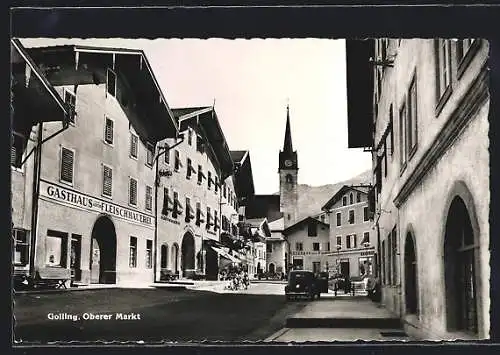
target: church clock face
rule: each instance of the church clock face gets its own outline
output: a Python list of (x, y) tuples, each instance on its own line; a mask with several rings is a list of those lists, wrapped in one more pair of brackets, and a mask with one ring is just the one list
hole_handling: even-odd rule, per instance
[(291, 167), (292, 165), (292, 161), (290, 160), (285, 160), (285, 166), (287, 167)]

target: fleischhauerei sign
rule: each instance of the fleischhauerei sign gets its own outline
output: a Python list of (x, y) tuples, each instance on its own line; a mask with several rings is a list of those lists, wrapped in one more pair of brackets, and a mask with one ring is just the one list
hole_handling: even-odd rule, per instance
[(49, 199), (58, 203), (76, 208), (99, 213), (105, 213), (128, 221), (137, 224), (149, 227), (154, 227), (154, 217), (138, 211), (109, 202), (102, 199), (98, 198), (72, 190), (59, 185), (54, 184), (44, 180), (40, 180), (40, 198)]

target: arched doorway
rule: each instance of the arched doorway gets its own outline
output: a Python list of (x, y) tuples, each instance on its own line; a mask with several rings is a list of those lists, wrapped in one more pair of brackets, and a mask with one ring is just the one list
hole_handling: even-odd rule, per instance
[(116, 234), (114, 225), (110, 218), (106, 216), (100, 216), (95, 222), (92, 230), (91, 241), (90, 269), (91, 283), (116, 284)]
[(474, 333), (478, 333), (478, 300), (476, 295), (478, 283), (476, 276), (477, 268), (476, 263), (478, 259), (478, 248), (475, 238), (470, 216), (466, 206), (461, 197), (457, 196), (451, 202), (446, 222), (444, 246), (445, 285), (447, 324), (448, 331), (465, 331)]
[(275, 272), (275, 265), (274, 263), (270, 263), (269, 266), (269, 272), (270, 274), (274, 274)]
[(418, 299), (417, 276), (417, 264), (414, 241), (411, 233), (408, 233), (406, 237), (404, 258), (405, 286), (405, 295), (406, 313), (411, 314), (418, 314)]
[(177, 243), (174, 243), (171, 249), (172, 258), (171, 259), (171, 267), (174, 274), (177, 274), (179, 271), (179, 247)]
[(181, 249), (181, 263), (182, 273), (183, 277), (187, 277), (190, 273), (194, 272), (195, 266), (195, 252), (194, 239), (193, 235), (188, 231), (184, 236), (182, 240)]

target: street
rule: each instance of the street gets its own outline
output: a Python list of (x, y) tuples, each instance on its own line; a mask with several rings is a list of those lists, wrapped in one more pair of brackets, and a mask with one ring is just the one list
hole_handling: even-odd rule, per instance
[(79, 341), (137, 341), (142, 340), (150, 342), (165, 341), (183, 342), (190, 341), (256, 341), (263, 340), (283, 327), (287, 317), (300, 311), (308, 302), (286, 302), (283, 293), (284, 284), (257, 283), (250, 286), (249, 290), (222, 293), (200, 290), (130, 289), (111, 289), (76, 291), (57, 293), (20, 294), (15, 296), (14, 314), (15, 318), (14, 332), (16, 341), (31, 342), (64, 341), (74, 340)]

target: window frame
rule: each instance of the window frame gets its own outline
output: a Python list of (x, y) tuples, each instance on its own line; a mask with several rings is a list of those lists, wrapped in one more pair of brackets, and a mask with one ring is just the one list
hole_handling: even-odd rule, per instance
[[(112, 166), (105, 163), (102, 163), (102, 185), (101, 196), (111, 199), (113, 198), (113, 168)], [(109, 195), (105, 193), (105, 172), (106, 168), (111, 170), (111, 192)]]
[[(138, 242), (138, 238), (134, 236), (130, 236), (129, 239), (129, 268), (137, 268), (138, 248), (137, 249)], [(135, 243), (132, 242), (134, 241)]]
[[(76, 115), (76, 103), (77, 97), (75, 92), (65, 87), (64, 89), (63, 87), (63, 100), (68, 106), (72, 107), (74, 114), (69, 115), (69, 123), (72, 127), (76, 125), (76, 119), (75, 121)], [(67, 96), (71, 96), (73, 98), (74, 104), (67, 101)]]
[[(139, 193), (138, 184), (138, 179), (132, 176), (128, 176), (128, 205), (137, 208), (138, 206), (138, 197)], [(135, 181), (135, 185), (136, 189), (135, 194), (135, 204), (130, 200), (132, 200), (131, 197), (132, 197), (131, 193), (131, 189), (132, 181)]]
[[(45, 259), (44, 266), (48, 268), (58, 268), (63, 269), (67, 267), (68, 263), (68, 233), (62, 232), (56, 230), (52, 230), (48, 229), (45, 235)], [(60, 259), (60, 263), (57, 265), (52, 265), (47, 262), (47, 241), (49, 237), (52, 238), (58, 238), (61, 240)]]
[[(113, 147), (114, 147), (114, 128), (115, 124), (114, 119), (107, 115), (105, 115), (104, 118), (104, 127), (103, 142), (107, 145)], [(111, 122), (111, 141), (110, 143), (107, 139), (107, 135), (108, 131), (107, 132), (108, 124), (107, 126), (108, 121)]]
[[(356, 224), (355, 221), (356, 220), (355, 215), (355, 211), (354, 209), (350, 209), (348, 215), (348, 221), (350, 225), (352, 225)], [(351, 220), (351, 211), (352, 213), (352, 223)]]
[[(148, 269), (152, 269), (153, 267), (153, 240), (149, 239), (146, 239), (145, 259), (145, 268)], [(150, 247), (149, 245), (150, 243)]]
[[(418, 89), (417, 84), (418, 84), (416, 71), (413, 72), (412, 78), (408, 87), (407, 98), (407, 121), (406, 125), (408, 138), (407, 137), (408, 146), (406, 149), (408, 153), (407, 161), (410, 161), (414, 155), (418, 148)], [(414, 100), (412, 99), (412, 87), (414, 90)]]
[[(451, 95), (452, 91), (452, 63), (451, 56), (452, 58), (451, 47), (451, 41), (447, 39), (440, 38), (435, 40), (435, 55), (436, 81), (436, 116), (439, 116), (440, 113)], [(449, 69), (447, 74), (449, 77), (449, 81), (447, 85), (443, 84), (443, 80), (442, 76), (446, 71), (447, 67)], [(446, 50), (442, 50), (447, 47), (448, 56), (446, 59)], [(441, 67), (445, 62), (447, 65), (445, 69)], [(442, 87), (440, 86), (445, 85)]]
[[(19, 154), (17, 149), (16, 148), (15, 141), (16, 137), (17, 137), (22, 140), (21, 143), (22, 147), (28, 146), (27, 145), (28, 137), (25, 136), (20, 133), (13, 130), (12, 129), (11, 136), (11, 160), (10, 164), (11, 168), (15, 170), (20, 172), (24, 172), (23, 165), (25, 164), (21, 165), (21, 164), (25, 155), (25, 150), (23, 149)], [(13, 165), (12, 158), (13, 149), (14, 149), (15, 155), (15, 165)]]
[[(457, 79), (460, 80), (463, 75), (466, 71), (479, 49), (481, 45), (481, 39), (475, 38), (463, 38), (465, 39), (457, 40), (455, 46), (456, 50), (457, 68)], [(463, 46), (461, 50), (462, 54), (460, 58), (458, 55), (459, 42), (463, 44), (467, 40), (471, 40), (471, 43), (467, 49), (463, 52)]]
[[(149, 212), (152, 212), (153, 208), (153, 187), (149, 185), (146, 185), (145, 188), (145, 210)], [(148, 188), (150, 192), (149, 196), (149, 200), (148, 197)], [(149, 204), (149, 209), (148, 206), (148, 202)]]
[[(30, 234), (28, 230), (21, 228), (16, 228), (12, 228), (13, 250), (12, 261), (13, 265), (18, 266), (25, 266), (29, 264), (30, 246)], [(19, 262), (16, 261), (16, 256), (18, 245), (23, 249), (20, 252), (21, 256)], [(24, 234), (25, 238), (24, 242), (18, 238), (18, 234)]]
[[(133, 132), (131, 131), (130, 130), (129, 149), (129, 157), (135, 160), (138, 160), (139, 150), (139, 136)], [(135, 140), (135, 155), (134, 157), (133, 152), (132, 150), (133, 146), (132, 142), (134, 138)]]
[[(146, 150), (146, 154), (145, 165), (150, 168), (152, 168), (154, 164), (155, 159), (156, 147), (152, 143), (148, 142), (147, 141), (145, 146)], [(150, 163), (149, 158), (151, 158), (151, 162)]]
[[(76, 155), (76, 150), (72, 148), (68, 148), (65, 146), (61, 145), (60, 154), (60, 158), (59, 171), (60, 169), (59, 176), (59, 182), (63, 183), (70, 186), (74, 186), (76, 171), (75, 173), (75, 169), (76, 163), (75, 165)], [(71, 182), (63, 179), (63, 151), (65, 150), (69, 150), (72, 154), (72, 169), (71, 167), (72, 177)]]
[[(108, 94), (109, 95), (116, 98), (117, 90), (117, 75), (115, 71), (111, 68), (107, 68), (106, 75), (106, 98)], [(113, 93), (110, 92), (109, 77), (110, 72), (114, 77), (114, 82)]]
[(336, 225), (337, 227), (342, 226), (342, 213), (340, 212), (336, 212)]
[[(338, 246), (342, 247), (343, 243), (342, 245), (342, 235), (337, 235), (336, 238), (336, 247)], [(340, 244), (339, 242), (340, 240)]]
[[(312, 251), (319, 251), (317, 252), (321, 251), (320, 243), (318, 242), (313, 242), (312, 245)], [(317, 250), (316, 248), (317, 245)]]
[(399, 140), (399, 144), (400, 166), (400, 173), (402, 174), (406, 168), (407, 164), (407, 150), (406, 152), (407, 146), (407, 116), (408, 112), (407, 111), (407, 103), (405, 98), (400, 106), (399, 113), (399, 133), (400, 131)]

